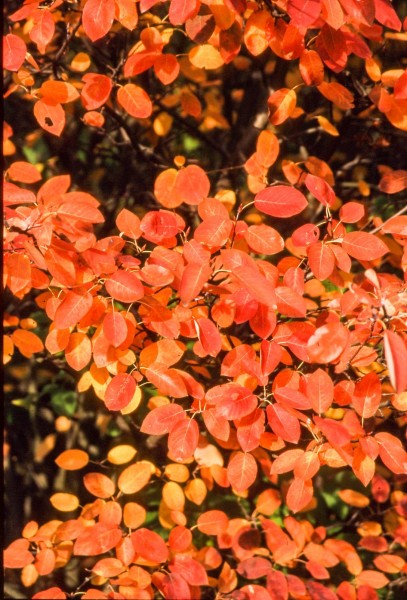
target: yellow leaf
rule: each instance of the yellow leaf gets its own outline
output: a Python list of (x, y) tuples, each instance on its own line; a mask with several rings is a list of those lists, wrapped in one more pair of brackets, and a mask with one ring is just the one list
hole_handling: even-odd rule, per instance
[(50, 501), (53, 507), (62, 512), (70, 512), (75, 510), (79, 505), (79, 500), (77, 496), (72, 494), (66, 493), (56, 493), (51, 496)]
[(107, 460), (111, 463), (116, 465), (120, 465), (129, 462), (133, 459), (137, 452), (137, 451), (133, 446), (125, 444), (121, 444), (110, 449), (107, 455)]
[(204, 44), (200, 46), (195, 46), (189, 53), (189, 59), (193, 66), (198, 68), (210, 70), (219, 68), (225, 63), (219, 51), (213, 46), (209, 44)]

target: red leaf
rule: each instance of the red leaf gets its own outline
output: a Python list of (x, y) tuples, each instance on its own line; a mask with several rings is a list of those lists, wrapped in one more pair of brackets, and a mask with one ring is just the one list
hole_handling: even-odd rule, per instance
[(255, 197), (255, 205), (258, 210), (273, 217), (288, 218), (296, 215), (303, 211), (308, 205), (306, 198), (302, 193), (293, 187), (282, 185), (275, 185), (267, 188), (258, 193)]
[(111, 526), (101, 523), (97, 523), (96, 525), (86, 528), (84, 532), (78, 537), (74, 545), (73, 555), (94, 556), (107, 552), (117, 546), (117, 544), (122, 540), (122, 531), (117, 527), (112, 528)]
[(181, 462), (191, 457), (196, 449), (199, 437), (199, 428), (196, 421), (193, 419), (186, 419), (176, 423), (172, 428), (169, 434), (168, 441), (168, 448), (172, 459), (176, 461)]
[(85, 83), (85, 84), (81, 91), (81, 99), (87, 111), (94, 110), (104, 105), (109, 98), (113, 85), (112, 79), (107, 76), (94, 73), (88, 73), (81, 78)]
[(399, 394), (403, 392), (407, 389), (407, 350), (406, 345), (401, 337), (391, 330), (386, 330), (384, 334), (384, 348), (386, 361), (389, 372), (390, 380), (393, 387)]
[(144, 296), (144, 289), (142, 284), (136, 275), (131, 272), (120, 270), (115, 273), (105, 281), (105, 288), (108, 294), (117, 301), (124, 303), (131, 303), (138, 300)]
[(85, 203), (83, 198), (74, 201), (74, 192), (71, 193), (64, 194), (63, 199), (69, 201), (65, 201), (57, 208), (57, 214), (66, 217), (86, 223), (100, 223), (104, 222), (104, 218), (101, 212), (95, 207)]
[(209, 195), (210, 183), (208, 176), (202, 168), (197, 165), (189, 165), (179, 171), (178, 170), (175, 185), (174, 193), (185, 203), (191, 205), (198, 205)]
[(178, 291), (180, 299), (183, 304), (189, 304), (192, 300), (198, 296), (211, 274), (213, 269), (207, 264), (198, 264), (194, 263), (192, 264), (188, 264), (184, 269)]
[(362, 417), (362, 424), (364, 419), (372, 418), (376, 413), (380, 403), (382, 395), (381, 390), (381, 383), (377, 374), (373, 372), (362, 377), (360, 381), (356, 383), (353, 395), (352, 404), (357, 414)]
[(265, 430), (265, 426), (264, 424), (265, 420), (264, 411), (256, 408), (252, 413), (236, 421), (237, 435), (238, 441), (243, 452), (249, 452), (256, 449), (259, 445), (261, 436)]
[(65, 297), (57, 309), (54, 316), (54, 324), (57, 329), (63, 329), (71, 327), (77, 324), (87, 313), (91, 309), (93, 301), (93, 296), (88, 292), (81, 295), (71, 291), (68, 291)]
[(119, 346), (124, 342), (127, 336), (128, 330), (126, 319), (124, 318), (122, 314), (116, 311), (112, 311), (106, 315), (103, 321), (103, 332), (106, 338), (110, 344), (117, 348)]
[(307, 344), (307, 349), (310, 361), (325, 364), (336, 360), (344, 350), (348, 342), (349, 336), (348, 330), (339, 322), (332, 322), (317, 328), (313, 334), (309, 338)]
[(55, 31), (55, 24), (51, 11), (45, 8), (43, 9), (34, 11), (32, 16), (34, 23), (34, 25), (30, 31), (29, 34), (30, 39), (36, 44), (40, 53), (45, 54), (47, 45), (51, 42)]
[(200, 5), (199, 0), (171, 0), (169, 11), (169, 20), (172, 25), (182, 25), (188, 20), (193, 18), (198, 12)]
[(319, 228), (312, 224), (308, 223), (301, 226), (294, 231), (292, 237), (292, 243), (296, 246), (308, 246), (317, 242), (320, 236), (320, 232)]
[(313, 419), (318, 428), (319, 428), (330, 443), (335, 446), (344, 446), (350, 442), (351, 438), (351, 433), (342, 425), (336, 421), (332, 419), (326, 419), (314, 415)]
[(285, 451), (276, 458), (272, 464), (270, 472), (272, 474), (283, 474), (288, 472), (294, 469), (294, 466), (298, 460), (305, 452), (301, 449), (298, 448), (294, 449)]
[(375, 17), (378, 22), (386, 26), (397, 31), (400, 31), (402, 26), (401, 22), (394, 8), (389, 0), (374, 0), (375, 6)]
[(355, 223), (362, 219), (365, 213), (365, 209), (363, 205), (358, 202), (349, 201), (340, 208), (339, 214), (341, 219), (344, 223)]
[(185, 554), (176, 554), (173, 559), (172, 562), (169, 566), (170, 571), (177, 573), (183, 577), (190, 585), (194, 586), (209, 585), (207, 574), (203, 565), (193, 558)]
[(336, 196), (334, 191), (330, 185), (321, 177), (310, 174), (307, 174), (305, 178), (305, 185), (310, 192), (317, 198), (322, 205), (331, 207), (336, 201)]
[(309, 504), (313, 497), (313, 489), (312, 480), (304, 480), (299, 478), (295, 478), (288, 488), (286, 499), (287, 506), (295, 513), (303, 509)]
[(35, 166), (27, 162), (23, 161), (17, 161), (12, 163), (8, 169), (8, 175), (12, 180), (17, 181), (24, 183), (35, 183), (41, 180), (41, 175)]
[(232, 487), (238, 492), (245, 491), (255, 482), (258, 470), (257, 468), (257, 464), (252, 454), (248, 453), (244, 453), (239, 451), (233, 455), (228, 465), (227, 470), (228, 479)]
[(32, 595), (32, 600), (66, 600), (67, 597), (65, 592), (63, 592), (61, 588), (57, 587), (52, 587), (45, 590), (38, 592), (33, 596)]
[(299, 420), (295, 417), (286, 409), (282, 406), (278, 404), (271, 405), (268, 405), (266, 410), (269, 424), (273, 432), (287, 442), (297, 443), (300, 437), (301, 431)]
[(172, 54), (161, 54), (154, 62), (154, 71), (157, 77), (163, 85), (168, 85), (172, 83), (177, 77), (180, 71), (180, 67), (177, 58)]
[(117, 96), (118, 102), (127, 113), (136, 118), (147, 118), (152, 114), (153, 106), (150, 98), (144, 89), (134, 84), (129, 83), (118, 89)]
[(158, 244), (167, 239), (173, 237), (178, 234), (182, 227), (179, 227), (177, 216), (169, 211), (163, 210), (151, 211), (146, 214), (141, 221), (140, 227), (143, 237), (152, 242)]
[(121, 410), (127, 406), (131, 401), (135, 393), (137, 384), (134, 378), (129, 374), (120, 373), (112, 378), (106, 389), (104, 399), (105, 404), (108, 410)]
[(407, 469), (407, 452), (403, 449), (402, 444), (398, 438), (386, 432), (380, 432), (375, 435), (375, 438), (379, 444), (379, 454), (382, 461), (389, 470), (396, 474), (405, 474)]
[(236, 570), (241, 575), (247, 579), (256, 579), (264, 576), (268, 574), (272, 569), (272, 565), (270, 561), (265, 558), (259, 557), (250, 557), (240, 562)]
[(250, 390), (245, 387), (235, 383), (229, 383), (215, 386), (208, 391), (205, 397), (208, 403), (216, 405), (216, 415), (230, 420), (240, 418), (249, 414), (255, 410), (258, 402), (256, 397)]
[(315, 277), (321, 281), (328, 279), (332, 273), (335, 267), (335, 256), (330, 246), (322, 242), (315, 242), (307, 248), (308, 262), (309, 266)]
[(93, 42), (105, 36), (109, 31), (113, 23), (115, 12), (115, 5), (114, 0), (87, 0), (82, 13), (82, 22), (85, 32), (92, 42)]
[(137, 554), (147, 560), (156, 563), (162, 563), (167, 561), (168, 557), (168, 549), (163, 539), (155, 532), (145, 528), (140, 528), (131, 534), (132, 543)]
[(321, 0), (288, 0), (287, 11), (291, 18), (291, 22), (297, 26), (306, 28), (313, 24), (319, 16), (321, 9)]
[(314, 412), (320, 415), (328, 410), (331, 406), (334, 395), (334, 386), (331, 377), (323, 370), (319, 368), (307, 377), (306, 384), (306, 393), (311, 402)]
[(19, 36), (12, 34), (8, 34), (3, 37), (3, 68), (12, 71), (18, 71), (24, 62), (27, 50), (25, 42)]
[(147, 414), (147, 415), (144, 419), (140, 429), (141, 432), (152, 435), (162, 435), (168, 433), (174, 426), (177, 422), (186, 418), (186, 412), (182, 407), (175, 403), (171, 403), (155, 408)]
[(159, 362), (153, 362), (144, 371), (147, 378), (161, 393), (178, 398), (182, 398), (188, 395), (188, 390), (182, 378), (175, 369), (167, 368), (166, 365)]
[(210, 319), (206, 318), (200, 318), (196, 320), (198, 332), (198, 337), (201, 344), (205, 352), (209, 355), (215, 357), (218, 355), (221, 350), (222, 346), (222, 340), (219, 331), (215, 325)]
[(366, 261), (374, 260), (380, 258), (390, 250), (384, 242), (372, 234), (360, 231), (345, 234), (342, 245), (343, 249), (351, 256), (359, 260)]

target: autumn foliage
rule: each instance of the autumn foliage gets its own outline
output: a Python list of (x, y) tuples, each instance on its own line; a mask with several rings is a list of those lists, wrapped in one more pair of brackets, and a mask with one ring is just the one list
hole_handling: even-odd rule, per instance
[[(35, 443), (26, 455), (39, 482), (39, 465), (45, 464), (41, 511), (33, 512), (5, 548), (6, 581), (17, 597), (66, 599), (369, 600), (402, 598), (406, 583), (407, 501), (403, 491), (407, 470), (405, 435), (407, 392), (407, 239), (405, 147), (407, 124), (406, 22), (389, 0), (62, 0), (6, 2), (3, 62), (6, 86), (4, 216), (4, 361), (6, 365), (6, 476), (14, 474), (24, 436), (18, 422), (35, 423)], [(45, 414), (49, 428), (37, 429)]]

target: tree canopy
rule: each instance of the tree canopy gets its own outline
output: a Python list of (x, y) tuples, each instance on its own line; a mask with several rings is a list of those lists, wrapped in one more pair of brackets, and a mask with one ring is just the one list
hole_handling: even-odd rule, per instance
[(406, 3), (387, 0), (29, 0), (6, 2), (3, 59), (5, 89), (4, 156), (4, 303), (6, 542), (6, 597), (39, 599), (396, 600), (405, 596), (407, 569), (404, 554), (407, 539), (405, 426), (407, 391), (407, 205), (406, 131), (407, 127)]

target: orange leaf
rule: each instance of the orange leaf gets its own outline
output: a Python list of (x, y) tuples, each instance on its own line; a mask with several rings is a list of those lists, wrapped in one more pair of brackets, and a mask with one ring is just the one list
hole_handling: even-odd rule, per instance
[(84, 467), (88, 464), (89, 460), (89, 455), (85, 451), (78, 449), (70, 449), (61, 453), (55, 460), (56, 464), (61, 468), (67, 470), (75, 470), (80, 469)]
[(229, 521), (228, 517), (224, 511), (218, 510), (211, 510), (203, 513), (198, 517), (197, 523), (197, 527), (199, 531), (207, 535), (219, 535), (226, 531), (228, 527)]
[(281, 88), (275, 92), (268, 98), (269, 118), (270, 122), (274, 125), (279, 125), (288, 119), (295, 110), (297, 98), (295, 91), (293, 89)]
[(209, 194), (210, 186), (210, 182), (208, 177), (203, 169), (196, 165), (188, 165), (188, 166), (180, 170), (177, 175), (174, 192), (184, 203), (191, 205), (199, 205)]
[(109, 498), (114, 495), (115, 489), (115, 484), (110, 478), (103, 474), (94, 472), (95, 473), (89, 473), (84, 476), (83, 481), (85, 487), (89, 493), (99, 498), (103, 498), (104, 499)]
[(407, 170), (396, 170), (386, 174), (382, 177), (379, 183), (379, 189), (384, 192), (390, 194), (397, 193), (407, 188)]
[(137, 462), (124, 469), (120, 475), (118, 481), (118, 487), (123, 494), (134, 494), (141, 490), (149, 481), (151, 477), (151, 464), (147, 462)]
[(11, 164), (7, 171), (8, 175), (12, 180), (24, 183), (33, 183), (37, 182), (41, 180), (41, 175), (35, 166), (27, 162), (23, 161), (16, 161)]
[(43, 548), (37, 553), (36, 558), (34, 565), (40, 576), (44, 576), (49, 575), (55, 569), (56, 558), (54, 550), (50, 548)]
[(360, 508), (364, 508), (370, 504), (370, 499), (365, 495), (355, 491), (351, 489), (342, 489), (337, 492), (342, 501), (351, 506), (354, 506)]
[(355, 581), (358, 586), (366, 585), (374, 589), (380, 589), (385, 587), (389, 583), (389, 579), (382, 573), (372, 570), (364, 570), (356, 576)]
[(125, 570), (125, 566), (123, 564), (120, 559), (114, 558), (105, 558), (98, 561), (92, 568), (92, 572), (99, 576), (106, 578), (115, 577), (117, 576)]
[(123, 514), (123, 521), (126, 527), (132, 529), (136, 529), (145, 522), (146, 518), (146, 511), (144, 507), (135, 502), (129, 502), (124, 505)]
[(313, 489), (312, 480), (304, 480), (299, 478), (295, 478), (288, 488), (286, 500), (287, 505), (294, 513), (298, 512), (302, 510), (309, 504), (313, 497), (314, 490)]
[(244, 234), (245, 239), (251, 248), (256, 252), (260, 254), (275, 254), (282, 251), (284, 248), (284, 241), (278, 232), (273, 228), (264, 224), (256, 225), (249, 226), (247, 230)]
[(122, 209), (118, 215), (116, 219), (116, 225), (121, 232), (132, 239), (138, 239), (141, 235), (140, 225), (140, 221), (139, 217), (130, 211), (126, 209)]
[(321, 94), (336, 105), (339, 108), (343, 110), (349, 110), (354, 107), (354, 97), (352, 93), (346, 88), (340, 84), (336, 82), (328, 82), (330, 83), (324, 81), (319, 85), (317, 87)]
[(152, 114), (153, 106), (151, 101), (148, 95), (143, 88), (134, 84), (126, 84), (122, 87), (120, 87), (117, 93), (117, 101), (130, 115), (136, 118), (147, 118)]
[(34, 115), (41, 127), (46, 131), (58, 137), (61, 135), (65, 125), (65, 112), (61, 105), (61, 104), (48, 103), (44, 98), (36, 102), (33, 109)]
[(12, 341), (16, 347), (17, 347), (21, 354), (27, 358), (31, 358), (34, 353), (40, 352), (44, 350), (44, 345), (40, 338), (33, 332), (21, 329), (16, 329), (11, 336)]
[(379, 569), (387, 573), (400, 574), (406, 564), (404, 559), (401, 556), (393, 554), (383, 554), (376, 557), (373, 561), (374, 565)]
[(87, 334), (82, 332), (75, 332), (70, 335), (68, 344), (65, 349), (65, 357), (67, 362), (72, 369), (79, 371), (86, 367), (90, 361), (92, 356), (92, 344)]
[(32, 563), (34, 560), (34, 556), (29, 550), (30, 542), (26, 539), (17, 539), (10, 544), (4, 551), (3, 563), (5, 568), (22, 568), (26, 565)]
[(312, 50), (307, 50), (305, 49), (302, 53), (300, 58), (299, 65), (301, 76), (306, 85), (319, 85), (323, 82), (324, 74), (324, 68), (323, 63), (319, 55), (316, 51)]
[(155, 408), (145, 417), (140, 429), (144, 433), (151, 435), (162, 435), (168, 433), (176, 423), (177, 421), (186, 419), (186, 413), (182, 406), (175, 403), (171, 403)]
[(294, 476), (300, 479), (307, 480), (311, 480), (314, 475), (319, 471), (320, 467), (320, 461), (317, 454), (311, 451), (307, 451), (299, 457), (295, 463), (294, 468)]
[(71, 102), (79, 98), (79, 93), (73, 85), (64, 81), (48, 80), (43, 83), (38, 91), (43, 98), (45, 98), (48, 102), (56, 104), (62, 104)]

